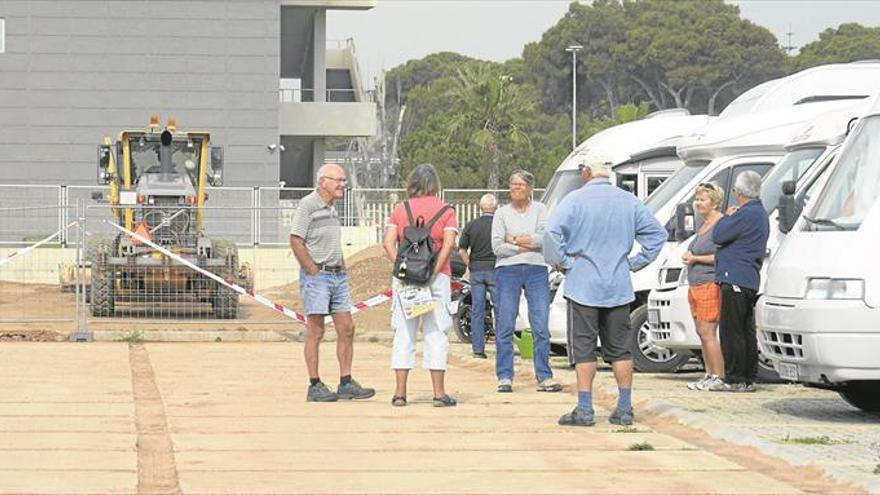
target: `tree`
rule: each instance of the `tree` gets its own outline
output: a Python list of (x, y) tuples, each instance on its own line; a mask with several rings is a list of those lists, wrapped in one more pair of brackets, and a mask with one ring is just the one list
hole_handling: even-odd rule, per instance
[(880, 58), (880, 27), (866, 27), (856, 23), (846, 23), (834, 28), (829, 28), (819, 34), (819, 39), (804, 46), (793, 60), (793, 68), (798, 71), (815, 66), (832, 63), (843, 63), (866, 59), (875, 59)]
[(725, 90), (732, 97), (757, 83), (783, 75), (784, 55), (772, 33), (740, 17), (739, 9), (720, 0), (684, 0), (673, 2), (649, 0), (624, 3), (629, 23), (624, 57), (631, 62), (627, 71), (657, 108), (676, 107), (687, 108), (695, 112), (714, 114), (719, 98)]
[(509, 76), (503, 75), (499, 76), (491, 71), (474, 71), (463, 69), (458, 74), (456, 87), (452, 94), (454, 102), (447, 128), (451, 139), (462, 138), (474, 144), (485, 153), (487, 178), (486, 187), (490, 189), (497, 189), (499, 184), (501, 156), (505, 148), (516, 148), (530, 145), (529, 138), (522, 126), (533, 106), (521, 92), (520, 87), (511, 81)]
[(475, 67), (485, 65), (498, 65), (491, 62), (482, 61), (453, 52), (440, 52), (428, 55), (420, 59), (411, 60), (388, 71), (385, 76), (386, 88), (386, 104), (389, 108), (397, 106), (398, 96), (401, 104), (406, 103), (408, 94), (412, 89), (420, 87), (426, 87), (436, 80), (445, 77), (454, 76), (461, 67)]
[(595, 0), (591, 6), (575, 2), (570, 5), (569, 10), (558, 23), (544, 33), (540, 42), (529, 43), (524, 47), (523, 58), (528, 80), (537, 87), (541, 97), (541, 107), (543, 111), (556, 112), (568, 111), (571, 105), (571, 55), (564, 49), (574, 43), (580, 43), (584, 48), (578, 55), (577, 73), (578, 85), (577, 105), (579, 109), (590, 111), (597, 107), (598, 97), (591, 86), (598, 86), (607, 106), (607, 113), (612, 114), (620, 99), (619, 83), (623, 75), (616, 52), (625, 38), (624, 12), (620, 3), (613, 0)]
[(783, 75), (785, 57), (774, 36), (767, 30), (741, 18), (737, 7), (725, 4), (722, 0), (596, 0), (590, 5), (573, 3), (564, 17), (544, 33), (540, 42), (527, 45), (522, 54), (529, 76), (542, 95), (541, 106), (545, 111), (563, 111), (570, 103), (570, 59), (564, 48), (575, 41), (585, 46), (578, 57), (578, 107), (593, 116), (613, 116), (618, 104), (648, 101), (654, 109), (681, 107), (700, 113), (711, 112), (753, 85)]

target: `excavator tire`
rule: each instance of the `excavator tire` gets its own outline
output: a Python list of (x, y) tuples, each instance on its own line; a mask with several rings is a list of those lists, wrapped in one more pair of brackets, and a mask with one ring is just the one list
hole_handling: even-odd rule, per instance
[(86, 253), (86, 260), (91, 261), (91, 284), (90, 297), (91, 315), (98, 317), (113, 317), (115, 310), (114, 298), (115, 286), (115, 271), (106, 264), (106, 257), (113, 253), (115, 243), (113, 238), (107, 237), (94, 237), (87, 242)]
[[(212, 301), (213, 316), (217, 319), (237, 319), (240, 314), (240, 309), (239, 294), (232, 289), (218, 283)], [(237, 247), (234, 242), (226, 240), (215, 240), (213, 243), (213, 257), (227, 260), (227, 270), (233, 280), (235, 281), (239, 263), (239, 260)]]

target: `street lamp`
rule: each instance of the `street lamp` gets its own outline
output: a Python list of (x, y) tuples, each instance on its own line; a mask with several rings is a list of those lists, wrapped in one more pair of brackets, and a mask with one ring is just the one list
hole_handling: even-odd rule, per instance
[(572, 54), (572, 151), (577, 147), (576, 134), (577, 130), (576, 115), (576, 73), (577, 53), (584, 48), (579, 44), (573, 44), (564, 49)]

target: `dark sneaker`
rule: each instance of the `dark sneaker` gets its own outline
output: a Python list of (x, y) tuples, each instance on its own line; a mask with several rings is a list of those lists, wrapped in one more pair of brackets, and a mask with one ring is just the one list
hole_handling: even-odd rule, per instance
[(498, 381), (497, 392), (502, 393), (512, 393), (512, 380), (508, 379), (501, 379)]
[(483, 359), (487, 359), (488, 357), (486, 353), (484, 352), (474, 352), (473, 355), (474, 358)]
[(616, 407), (611, 414), (608, 419), (609, 423), (619, 425), (625, 426), (629, 426), (633, 424), (634, 418), (634, 414), (632, 410), (619, 411)]
[(559, 425), (568, 426), (581, 426), (585, 427), (592, 426), (595, 424), (594, 412), (591, 410), (585, 411), (577, 407), (569, 413), (565, 414), (559, 418), (558, 423)]
[(338, 400), (338, 395), (332, 391), (322, 382), (316, 383), (318, 384), (310, 385), (307, 392), (307, 402), (334, 402)]
[(457, 405), (457, 401), (452, 397), (447, 394), (441, 397), (433, 397), (433, 407), (453, 407)]
[(337, 393), (339, 399), (349, 400), (354, 399), (359, 400), (371, 398), (375, 395), (375, 390), (372, 388), (367, 388), (363, 387), (356, 381), (352, 379), (348, 384), (341, 384), (338, 386)]
[(729, 392), (740, 393), (753, 393), (757, 391), (756, 386), (752, 383), (735, 383), (730, 385)]

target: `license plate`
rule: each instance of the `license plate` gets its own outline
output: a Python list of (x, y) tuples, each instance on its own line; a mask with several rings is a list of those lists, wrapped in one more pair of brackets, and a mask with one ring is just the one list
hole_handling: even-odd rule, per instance
[(797, 381), (799, 376), (799, 372), (798, 365), (794, 364), (784, 363), (776, 363), (776, 369), (781, 379), (792, 381)]
[(660, 317), (659, 310), (649, 310), (648, 313), (648, 321), (649, 325), (655, 326), (659, 326), (660, 322)]

